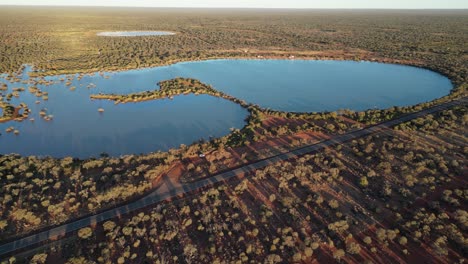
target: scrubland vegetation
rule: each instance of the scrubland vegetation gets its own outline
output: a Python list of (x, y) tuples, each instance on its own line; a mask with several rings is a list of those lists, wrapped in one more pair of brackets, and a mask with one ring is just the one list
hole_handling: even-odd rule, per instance
[(323, 262), (343, 261), (352, 263), (373, 262), (438, 262), (453, 263), (463, 260), (466, 253), (466, 203), (468, 191), (466, 187), (466, 138), (462, 136), (468, 121), (466, 107), (455, 108), (399, 125), (394, 129), (327, 149), (323, 152), (273, 164), (225, 184), (216, 186), (187, 196), (185, 198), (144, 210), (124, 218), (106, 222), (79, 231), (74, 243), (56, 247), (51, 251), (36, 254), (32, 259), (44, 258), (83, 263), (94, 261), (102, 263), (140, 263), (144, 261), (154, 263), (202, 262), (206, 263), (235, 262), (287, 263), (316, 260)]
[(0, 199), (3, 209), (0, 215), (0, 229), (2, 233), (1, 239), (4, 240), (12, 236), (30, 232), (44, 226), (55, 225), (87, 213), (91, 213), (99, 209), (120, 203), (143, 193), (151, 188), (151, 183), (167, 166), (164, 160), (165, 154), (158, 153), (142, 157), (127, 156), (120, 158), (102, 158), (98, 160), (90, 160), (82, 161), (69, 157), (62, 159), (27, 157), (23, 157), (16, 155), (5, 155), (0, 158), (0, 175), (2, 186), (0, 190)]
[[(46, 75), (82, 71), (117, 70), (165, 64), (180, 60), (194, 60), (215, 57), (288, 57), (292, 55), (299, 57), (345, 59), (388, 60), (425, 66), (444, 73), (457, 83), (465, 82), (467, 77), (465, 45), (467, 19), (465, 11), (447, 11), (443, 13), (432, 11), (377, 11), (292, 11), (282, 10), (263, 12), (256, 10), (219, 10), (215, 12), (208, 10), (141, 9), (97, 8), (33, 8), (3, 7), (0, 11), (0, 72), (15, 72), (25, 63), (33, 63), (38, 70), (37, 74)], [(104, 31), (122, 31), (127, 30), (164, 30), (177, 32), (177, 35), (130, 38), (99, 37), (95, 34)]]
[(176, 78), (176, 79), (159, 82), (158, 85), (160, 88), (156, 90), (123, 95), (109, 94), (94, 94), (89, 97), (92, 99), (98, 99), (103, 100), (103, 99), (115, 101), (117, 103), (139, 102), (143, 101), (160, 99), (173, 97), (173, 96), (192, 93), (195, 94), (207, 94), (219, 97), (223, 97), (228, 96), (217, 91), (210, 86), (204, 84), (199, 81), (194, 79)]
[(4, 102), (0, 102), (0, 108), (2, 111), (2, 115), (0, 118), (0, 122), (4, 122), (12, 120), (13, 116), (14, 116), (15, 108), (10, 104)]

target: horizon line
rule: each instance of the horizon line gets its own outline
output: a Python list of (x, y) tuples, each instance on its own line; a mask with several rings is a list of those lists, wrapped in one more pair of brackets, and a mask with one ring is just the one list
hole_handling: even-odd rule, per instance
[(334, 8), (330, 7), (272, 7), (212, 7), (178, 6), (142, 6), (102, 5), (45, 5), (37, 4), (31, 5), (13, 4), (4, 4), (0, 3), (0, 6), (21, 7), (95, 7), (118, 8), (160, 8), (183, 9), (264, 9), (268, 10), (273, 9), (296, 10), (468, 10), (468, 7), (464, 8), (423, 8), (425, 7), (417, 8), (397, 8), (375, 7), (344, 7), (340, 8), (338, 7)]

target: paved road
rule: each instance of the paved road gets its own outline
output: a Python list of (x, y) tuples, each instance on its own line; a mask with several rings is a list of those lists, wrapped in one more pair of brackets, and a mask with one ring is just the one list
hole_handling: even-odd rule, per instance
[(0, 256), (6, 256), (22, 249), (29, 248), (47, 241), (62, 238), (67, 234), (87, 226), (118, 217), (171, 198), (223, 181), (233, 178), (242, 173), (252, 171), (266, 167), (267, 165), (309, 153), (315, 152), (326, 147), (346, 142), (350, 140), (369, 135), (389, 128), (398, 124), (430, 114), (444, 110), (452, 106), (466, 104), (468, 103), (468, 98), (463, 98), (455, 101), (446, 103), (436, 106), (370, 127), (340, 135), (334, 137), (316, 144), (310, 145), (285, 153), (274, 156), (233, 170), (218, 174), (206, 179), (176, 187), (161, 194), (156, 190), (144, 197), (134, 202), (115, 208), (72, 222), (32, 235), (17, 240), (0, 246)]

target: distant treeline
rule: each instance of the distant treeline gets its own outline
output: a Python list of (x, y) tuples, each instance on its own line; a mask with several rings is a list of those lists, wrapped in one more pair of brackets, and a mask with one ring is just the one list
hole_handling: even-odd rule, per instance
[[(189, 12), (165, 9), (144, 9), (82, 8), (51, 8), (5, 7), (0, 10), (0, 72), (15, 72), (23, 63), (32, 63), (40, 70), (37, 74), (54, 74), (81, 71), (116, 70), (166, 64), (182, 60), (194, 60), (217, 57), (288, 57), (292, 55), (315, 58), (356, 59), (390, 59), (428, 67), (447, 75), (458, 84), (467, 82), (466, 39), (465, 26), (468, 22), (468, 17), (465, 11), (456, 12), (419, 11), (411, 12), (385, 11), (286, 11), (282, 10), (265, 12), (251, 11), (193, 10)], [(177, 32), (177, 35), (127, 38), (100, 37), (95, 34), (102, 31), (122, 31), (127, 30), (165, 30)]]

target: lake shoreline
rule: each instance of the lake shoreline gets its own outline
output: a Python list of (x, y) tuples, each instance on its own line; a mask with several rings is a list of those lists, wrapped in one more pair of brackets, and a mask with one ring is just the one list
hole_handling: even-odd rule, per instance
[(176, 33), (178, 32), (168, 31), (107, 31), (103, 32), (100, 32), (96, 34), (97, 36), (102, 37), (134, 37), (161, 36), (170, 36), (178, 34)]
[[(458, 82), (447, 73), (437, 67), (433, 67), (422, 61), (414, 60), (403, 60), (379, 56), (371, 52), (363, 51), (365, 55), (351, 53), (347, 54), (345, 50), (326, 52), (318, 52), (314, 55), (306, 55), (307, 51), (293, 51), (287, 52), (285, 51), (280, 54), (270, 55), (266, 54), (274, 51), (263, 50), (258, 52), (265, 52), (260, 55), (253, 54), (245, 56), (245, 54), (232, 56), (227, 55), (211, 56), (200, 58), (183, 58), (177, 59), (142, 67), (127, 67), (129, 68), (116, 67), (108, 69), (96, 69), (61, 71), (57, 73), (51, 74), (44, 72), (37, 74), (37, 72), (32, 72), (29, 76), (33, 78), (38, 77), (48, 77), (62, 75), (78, 74), (117, 73), (132, 70), (136, 71), (168, 66), (183, 63), (206, 61), (225, 60), (257, 60), (266, 61), (270, 60), (279, 61), (287, 60), (292, 61), (342, 61), (365, 62), (371, 62), (403, 66), (414, 67), (434, 72), (447, 78), (451, 81), (452, 88), (447, 96), (460, 89), (467, 89), (462, 87), (464, 83)], [(33, 71), (35, 69), (34, 64), (25, 64), (32, 66)], [(444, 98), (436, 98), (430, 102)], [(341, 55), (339, 52), (343, 52)]]
[[(173, 67), (168, 67), (164, 69), (159, 70), (158, 67), (153, 67), (154, 70), (142, 71), (145, 69), (129, 70), (130, 74), (124, 74), (121, 76), (126, 76), (125, 78), (121, 79), (120, 74), (116, 75), (117, 76), (110, 79), (115, 79), (111, 85), (105, 84), (103, 83), (105, 90), (99, 90), (95, 92), (89, 90), (83, 90), (85, 94), (89, 94), (85, 98), (98, 99), (104, 99), (111, 100), (115, 101), (114, 104), (107, 102), (99, 102), (99, 100), (90, 104), (97, 108), (93, 109), (95, 110), (89, 110), (87, 114), (91, 115), (92, 119), (96, 118), (96, 109), (101, 113), (98, 117), (101, 116), (101, 118), (96, 120), (98, 122), (103, 123), (100, 121), (104, 121), (102, 118), (107, 118), (108, 120), (112, 120), (116, 119), (111, 115), (114, 114), (115, 116), (115, 113), (109, 110), (112, 110), (111, 105), (123, 103), (128, 103), (132, 102), (135, 103), (152, 100), (169, 98), (171, 99), (177, 95), (190, 93), (194, 95), (201, 94), (206, 94), (211, 95), (218, 98), (225, 99), (232, 102), (237, 104), (247, 112), (246, 116), (242, 117), (243, 122), (235, 126), (237, 128), (242, 131), (249, 126), (248, 120), (247, 122), (244, 121), (251, 119), (255, 119), (257, 115), (253, 115), (252, 112), (259, 112), (271, 114), (278, 116), (285, 115), (289, 118), (295, 118), (301, 115), (308, 116), (315, 116), (313, 115), (319, 116), (322, 114), (326, 114), (331, 112), (336, 113), (341, 116), (343, 112), (348, 111), (345, 113), (369, 112), (375, 113), (382, 112), (386, 112), (385, 108), (393, 111), (392, 116), (398, 115), (400, 113), (408, 111), (411, 109), (416, 109), (413, 105), (419, 105), (423, 106), (428, 105), (427, 102), (436, 99), (432, 99), (429, 97), (423, 97), (425, 96), (419, 97), (413, 93), (409, 93), (408, 96), (410, 95), (415, 98), (420, 98), (416, 100), (412, 100), (412, 101), (416, 103), (412, 104), (410, 99), (409, 101), (402, 101), (401, 105), (396, 107), (390, 107), (395, 104), (389, 100), (385, 101), (386, 100), (379, 101), (378, 97), (373, 97), (370, 94), (370, 99), (378, 99), (376, 100), (371, 100), (372, 104), (366, 103), (360, 100), (354, 101), (350, 100), (354, 103), (348, 105), (348, 106), (344, 105), (344, 108), (342, 103), (337, 103), (334, 105), (326, 105), (327, 100), (323, 101), (322, 100), (322, 104), (318, 104), (313, 108), (313, 101), (309, 101), (305, 100), (301, 101), (296, 101), (300, 103), (308, 102), (308, 104), (303, 106), (311, 106), (308, 111), (299, 111), (302, 109), (297, 110), (298, 108), (293, 109), (288, 106), (292, 104), (287, 104), (286, 110), (273, 106), (269, 104), (265, 104), (265, 100), (264, 102), (253, 100), (252, 101), (252, 97), (246, 97), (241, 95), (237, 93), (234, 93), (232, 89), (237, 90), (242, 87), (246, 88), (247, 87), (251, 86), (245, 86), (248, 82), (234, 82), (230, 82), (226, 83), (226, 81), (220, 83), (219, 81), (217, 82), (209, 81), (210, 80), (209, 76), (218, 76), (217, 79), (220, 80), (227, 80), (225, 77), (229, 75), (230, 76), (233, 74), (232, 69), (245, 69), (239, 72), (250, 73), (248, 72), (252, 73), (252, 67), (257, 68), (262, 65), (270, 65), (271, 68), (267, 67), (263, 67), (262, 69), (263, 74), (258, 75), (257, 72), (255, 75), (259, 82), (256, 84), (252, 84), (256, 87), (265, 86), (265, 88), (270, 89), (273, 83), (269, 82), (265, 82), (270, 75), (274, 72), (272, 76), (281, 76), (281, 73), (285, 73), (291, 70), (291, 74), (289, 80), (285, 81), (287, 85), (291, 85), (294, 87), (309, 87), (304, 85), (300, 83), (294, 83), (294, 80), (301, 76), (307, 76), (307, 72), (317, 72), (318, 76), (323, 76), (319, 74), (321, 70), (328, 72), (334, 76), (338, 73), (342, 72), (346, 72), (355, 67), (357, 67), (357, 73), (361, 73), (359, 78), (363, 79), (367, 76), (374, 71), (372, 70), (374, 66), (373, 64), (379, 64), (376, 62), (365, 62), (347, 61), (345, 64), (343, 60), (323, 60), (317, 63), (309, 63), (305, 61), (312, 61), (310, 60), (306, 60), (291, 58), (291, 62), (283, 60), (270, 60), (270, 62), (266, 62), (269, 59), (264, 58), (260, 59), (256, 59), (244, 60), (246, 62), (237, 62), (237, 60), (224, 59), (210, 60), (205, 60), (206, 64), (205, 63), (200, 63), (182, 62), (181, 64), (187, 63), (187, 65), (179, 66), (172, 68)], [(187, 87), (178, 87), (179, 91), (172, 90), (167, 93), (161, 93), (161, 90), (149, 89), (141, 89), (144, 87), (154, 87), (155, 83), (154, 80), (167, 80), (171, 81), (175, 78), (171, 76), (180, 76), (189, 77), (186, 79), (191, 79), (195, 82), (199, 80), (201, 82), (208, 81), (204, 82), (212, 85), (205, 85), (210, 88), (210, 92), (191, 90), (187, 90)], [(369, 87), (371, 90), (375, 90), (375, 92), (371, 92), (371, 94), (376, 94), (379, 96), (383, 96), (384, 98), (388, 95), (389, 96), (393, 96), (390, 94), (395, 94), (395, 93), (399, 94), (398, 89), (394, 91), (388, 88), (392, 88), (387, 86), (381, 86), (378, 90), (372, 89), (378, 86), (381, 81), (380, 77), (374, 77), (378, 76), (382, 77), (382, 73), (377, 75), (372, 75), (374, 80), (369, 83)], [(414, 89), (417, 90), (426, 90), (425, 94), (429, 95), (428, 91), (435, 90), (432, 88), (437, 88), (438, 85), (433, 85), (427, 86), (422, 83), (407, 82), (402, 80), (396, 83), (383, 81), (386, 83), (395, 87), (399, 87), (399, 83), (402, 84), (409, 83), (401, 87), (406, 87), (403, 92), (412, 90), (411, 87), (415, 87), (415, 88), (419, 87), (421, 89)], [(415, 69), (406, 69), (402, 68), (399, 70), (398, 67), (392, 66), (386, 66), (382, 65), (376, 68), (375, 72), (384, 73), (382, 72), (388, 68), (392, 71), (385, 73), (385, 76), (393, 76), (389, 73), (400, 75), (398, 74), (403, 74), (404, 77), (410, 75), (414, 72), (420, 72)], [(445, 86), (442, 86), (444, 93), (440, 94), (441, 89), (435, 89), (440, 91), (431, 98), (436, 98), (443, 97), (449, 93), (449, 90), (453, 88), (453, 86), (447, 86), (450, 82), (448, 79), (441, 75), (441, 76), (435, 78), (440, 78), (444, 77), (445, 82), (441, 84), (445, 84)], [(144, 114), (147, 116), (141, 118), (150, 118), (155, 117), (159, 118), (163, 116), (158, 114), (164, 112), (169, 103), (164, 101), (160, 103), (165, 105), (163, 110), (162, 108), (156, 112), (152, 116), (148, 115), (149, 111), (145, 110), (138, 110), (140, 114)], [(111, 153), (114, 151), (103, 148), (103, 150), (109, 153), (113, 156), (117, 155), (121, 155), (127, 153), (149, 153), (146, 149), (145, 151), (143, 147), (141, 151), (139, 150), (127, 150), (129, 151), (121, 150), (116, 150), (119, 152)], [(108, 77), (102, 75), (106, 74), (101, 72), (97, 73), (96, 72), (93, 74), (85, 78), (91, 78), (83, 80), (85, 82), (94, 82), (92, 79), (97, 78), (104, 82), (109, 82), (104, 78), (100, 77)], [(278, 96), (274, 91), (264, 90), (262, 94), (269, 95), (265, 98), (271, 98), (271, 97), (279, 99), (279, 102), (283, 101), (288, 102), (289, 99), (284, 101), (285, 97)], [(131, 79), (141, 75), (147, 76), (146, 81), (140, 82), (131, 82), (126, 85), (119, 80), (133, 80)], [(74, 76), (54, 76), (54, 78), (59, 78), (64, 81), (69, 80), (71, 86), (71, 80), (73, 80)], [(190, 99), (181, 99), (185, 102), (184, 105), (188, 103), (191, 105), (196, 105), (196, 102), (192, 103), (195, 97), (191, 97)], [(212, 131), (195, 137), (194, 138), (206, 138), (210, 137), (211, 139)], [(341, 98), (333, 98), (339, 101), (336, 102), (340, 102), (340, 100), (349, 101), (347, 98), (353, 98), (353, 96), (349, 97), (342, 94)], [(146, 108), (145, 104), (140, 105), (134, 104), (130, 104), (132, 109), (142, 108)], [(348, 81), (345, 81), (345, 83), (338, 84), (339, 87), (344, 87), (348, 86), (350, 80), (349, 78), (349, 74), (342, 76), (348, 76)], [(167, 141), (161, 141), (164, 139), (160, 138), (156, 143), (165, 142), (171, 142), (171, 146), (167, 147), (177, 147), (173, 144), (178, 144), (177, 142)], [(276, 90), (286, 91), (284, 89), (289, 86), (284, 86), (284, 82), (283, 85), (279, 84)], [(199, 69), (198, 73), (199, 72), (211, 72), (214, 74), (196, 74), (197, 71), (192, 71), (195, 69)], [(153, 150), (158, 150), (165, 151), (166, 147), (161, 147), (158, 145)], [(59, 118), (59, 114), (57, 114), (57, 119), (54, 119), (53, 123), (64, 122)], [(218, 69), (223, 68), (222, 65), (226, 65), (227, 69), (219, 72), (215, 70)], [(252, 74), (245, 74), (245, 80), (249, 80), (252, 76)], [(85, 157), (89, 156), (86, 154), (82, 155), (78, 154), (72, 154), (70, 155)], [(222, 137), (232, 135), (232, 133), (227, 133), (221, 135)], [(325, 85), (329, 82), (327, 81), (322, 83), (322, 87), (329, 87)], [(304, 65), (310, 65), (315, 65), (314, 67), (310, 68), (305, 67)], [(338, 67), (337, 69), (335, 65), (340, 65), (342, 64), (345, 66), (342, 68)], [(211, 66), (207, 68), (198, 66), (199, 65), (207, 65)], [(311, 95), (315, 93), (311, 93), (307, 98), (317, 98)], [(182, 141), (180, 143), (191, 144), (191, 142), (186, 141)], [(374, 104), (379, 105), (378, 108), (384, 110), (379, 110), (375, 109), (377, 106), (374, 107)], [(310, 84), (314, 79), (313, 77), (306, 83)], [(118, 86), (123, 88), (128, 87), (125, 89), (110, 89), (113, 88), (117, 88)], [(329, 107), (334, 107), (338, 107), (334, 110), (329, 110)], [(116, 91), (123, 93), (121, 94), (111, 94)], [(148, 125), (141, 125), (136, 126), (137, 128), (141, 126), (142, 128)], [(355, 74), (351, 74), (352, 78), (357, 78)], [(392, 80), (396, 79), (394, 75), (393, 77), (388, 77)], [(51, 153), (49, 155), (55, 156), (60, 155)], [(61, 99), (52, 99), (51, 101), (53, 102)], [(56, 107), (53, 111), (60, 112)], [(289, 98), (295, 101), (295, 96)], [(160, 85), (160, 84), (165, 81), (161, 81), (156, 83)], [(385, 93), (385, 91), (392, 91), (394, 92), (389, 93)], [(336, 84), (331, 84), (332, 86), (336, 88)], [(333, 94), (338, 95), (334, 89)], [(173, 120), (180, 120), (180, 115), (179, 117)], [(79, 76), (76, 81), (81, 81)], [(163, 123), (153, 122), (155, 124), (161, 124)], [(194, 124), (193, 128), (197, 128), (195, 127), (199, 126)], [(354, 109), (352, 110), (341, 110), (343, 109)], [(15, 151), (15, 149), (11, 149), (8, 151)], [(303, 110), (307, 110), (307, 107), (304, 107)], [(433, 76), (435, 76), (435, 72), (432, 72)], [(258, 96), (253, 98), (263, 98)], [(162, 127), (158, 129), (162, 132)], [(175, 138), (175, 134), (171, 134), (174, 138)], [(359, 81), (356, 85), (360, 86)], [(91, 125), (90, 127), (94, 129), (94, 126)], [(396, 98), (401, 98), (401, 96), (397, 96)], [(177, 98), (173, 98), (177, 100), (182, 100)], [(359, 104), (364, 106), (360, 108)], [(336, 69), (336, 70), (329, 71), (331, 69)], [(120, 143), (125, 141), (119, 140)], [(189, 84), (188, 80), (185, 84)], [(64, 85), (59, 83), (56, 85)], [(92, 102), (95, 100), (91, 100), (88, 102)], [(397, 66), (402, 66), (400, 65), (393, 64)], [(187, 72), (192, 73), (187, 75)], [(203, 121), (207, 118), (202, 118)], [(333, 78), (329, 78), (328, 79), (333, 80)], [(323, 110), (316, 110), (317, 108)], [(279, 109), (277, 110), (270, 110), (272, 109)], [(211, 114), (205, 113), (209, 116)], [(119, 116), (121, 119), (122, 117), (120, 114)], [(295, 60), (298, 63), (294, 63)], [(332, 61), (329, 63), (326, 61)], [(305, 69), (303, 71), (299, 69)], [(399, 71), (403, 70), (403, 73)], [(224, 72), (224, 74), (218, 75)], [(156, 78), (153, 76), (159, 76)], [(321, 78), (326, 80), (327, 78)], [(380, 81), (376, 82), (376, 80), (380, 80)], [(278, 83), (275, 80), (274, 83)], [(302, 91), (301, 89), (296, 91)], [(294, 102), (293, 105), (297, 105)], [(123, 108), (120, 105), (119, 108)], [(355, 105), (358, 108), (354, 108)], [(158, 128), (158, 125), (154, 126)], [(175, 131), (181, 131), (180, 129)], [(190, 131), (189, 134), (193, 134)], [(133, 135), (132, 138), (136, 138)], [(44, 154), (48, 154), (45, 151)], [(248, 89), (245, 91), (249, 91), (249, 88)], [(142, 72), (137, 72), (141, 70)], [(232, 76), (237, 76), (236, 74)], [(224, 83), (226, 85), (221, 85)], [(348, 89), (348, 94), (350, 89)], [(416, 94), (421, 94), (420, 92)], [(299, 97), (301, 94), (299, 92)], [(274, 100), (270, 102), (275, 102)], [(223, 120), (222, 118), (218, 120)], [(144, 123), (143, 121), (139, 123)], [(135, 126), (130, 126), (133, 128)], [(31, 151), (27, 153), (32, 153)], [(286, 71), (286, 69), (290, 69)], [(425, 83), (427, 84), (427, 80)], [(98, 86), (100, 86), (98, 82)], [(96, 92), (100, 92), (99, 94)], [(105, 110), (105, 114), (103, 113)], [(67, 120), (71, 120), (70, 118)], [(256, 62), (249, 62), (254, 61)], [(280, 68), (285, 67), (287, 68)], [(424, 71), (423, 74), (424, 77)], [(231, 86), (231, 88), (228, 87)], [(59, 90), (62, 91), (62, 89)], [(77, 93), (77, 91), (74, 92)], [(75, 101), (75, 99), (72, 100)], [(266, 100), (272, 100), (268, 99)], [(54, 114), (54, 112), (51, 113)], [(196, 140), (193, 141), (196, 142)], [(365, 87), (367, 86), (362, 86)], [(61, 87), (56, 87), (59, 88)], [(165, 90), (168, 91), (170, 90)], [(73, 98), (75, 97), (70, 97)], [(393, 97), (388, 97), (391, 98)], [(169, 124), (171, 123), (166, 123)], [(212, 137), (215, 138), (217, 137)]]
[[(440, 74), (448, 78), (453, 82), (453, 80), (444, 72), (427, 64), (422, 61), (412, 60), (404, 60), (385, 57), (376, 56), (370, 52), (361, 57), (357, 54), (351, 53), (347, 54), (347, 53), (340, 54), (335, 52), (319, 52), (314, 55), (307, 55), (307, 51), (294, 51), (271, 55), (274, 51), (266, 51), (245, 56), (245, 54), (232, 56), (228, 55), (222, 55), (209, 56), (201, 58), (181, 58), (153, 64), (141, 67), (119, 67), (99, 68), (72, 70), (67, 70), (59, 71), (55, 73), (51, 73), (47, 71), (41, 72), (31, 72), (29, 76), (32, 77), (48, 77), (60, 75), (101, 73), (116, 73), (131, 70), (142, 70), (173, 65), (181, 63), (205, 61), (220, 60), (276, 60), (305, 61), (344, 61), (367, 62), (372, 62), (415, 67), (432, 71)], [(35, 67), (34, 63), (27, 63), (24, 65), (30, 65), (35, 71)], [(337, 51), (341, 53), (345, 51)]]

